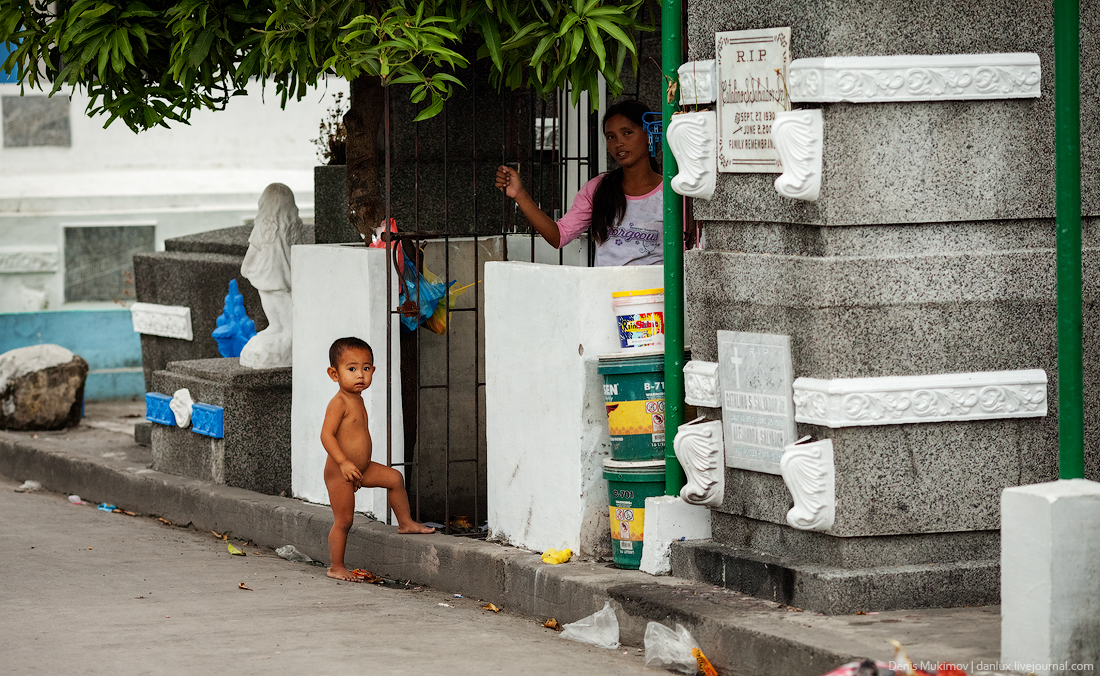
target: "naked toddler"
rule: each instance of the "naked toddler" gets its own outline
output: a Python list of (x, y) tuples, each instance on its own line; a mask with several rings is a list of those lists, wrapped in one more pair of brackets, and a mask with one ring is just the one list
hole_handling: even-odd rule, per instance
[(411, 516), (408, 498), (400, 472), (371, 460), (372, 444), (362, 392), (370, 386), (374, 370), (372, 348), (361, 339), (350, 337), (336, 340), (329, 349), (330, 367), (326, 370), (330, 378), (339, 385), (339, 390), (327, 406), (321, 433), (321, 442), (328, 454), (324, 471), (324, 476), (334, 517), (334, 523), (328, 537), (331, 561), (327, 576), (342, 580), (357, 581), (356, 577), (345, 567), (344, 560), (347, 536), (354, 519), (354, 493), (361, 487), (379, 487), (388, 489), (388, 503), (398, 520), (398, 532), (405, 534), (433, 533), (434, 529), (414, 521)]

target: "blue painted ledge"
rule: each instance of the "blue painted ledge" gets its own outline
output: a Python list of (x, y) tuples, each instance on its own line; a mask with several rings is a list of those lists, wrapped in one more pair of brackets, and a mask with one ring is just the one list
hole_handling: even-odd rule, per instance
[(46, 343), (61, 345), (84, 358), (89, 363), (89, 373), (85, 388), (85, 401), (138, 397), (144, 393), (144, 379), (142, 369), (140, 335), (134, 332), (129, 310), (121, 307), (117, 309), (95, 310), (64, 310), (18, 313), (0, 313), (0, 353), (22, 347)]

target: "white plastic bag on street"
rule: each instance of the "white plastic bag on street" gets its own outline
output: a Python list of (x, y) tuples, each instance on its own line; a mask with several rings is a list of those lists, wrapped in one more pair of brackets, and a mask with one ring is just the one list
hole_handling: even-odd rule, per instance
[(618, 620), (608, 601), (602, 609), (591, 615), (572, 623), (564, 624), (561, 637), (609, 649), (614, 649), (620, 647)]
[(663, 667), (686, 674), (693, 675), (699, 671), (699, 663), (692, 651), (700, 647), (685, 627), (677, 623), (675, 631), (657, 622), (649, 622), (644, 635), (645, 667)]
[(288, 544), (275, 550), (277, 555), (289, 561), (295, 562), (310, 563), (314, 561), (311, 558), (296, 549), (293, 545)]

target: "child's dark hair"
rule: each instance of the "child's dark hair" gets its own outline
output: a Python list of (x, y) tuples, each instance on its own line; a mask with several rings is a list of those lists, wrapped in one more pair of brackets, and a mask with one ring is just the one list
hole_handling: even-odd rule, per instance
[[(609, 232), (621, 222), (626, 210), (626, 197), (623, 187), (623, 169), (620, 167), (607, 173), (599, 184), (593, 196), (593, 202), (590, 233), (597, 243), (601, 244), (608, 239)], [(649, 107), (637, 100), (626, 100), (611, 106), (606, 110), (603, 120), (605, 129), (608, 120), (617, 115), (621, 115), (640, 127), (644, 127), (643, 115), (651, 111)], [(663, 171), (651, 155), (650, 164), (653, 170), (659, 174)]]
[(368, 351), (371, 355), (372, 362), (374, 357), (372, 348), (364, 341), (356, 337), (344, 337), (333, 342), (329, 350), (330, 367), (337, 368), (339, 360), (343, 353), (349, 349), (362, 349)]

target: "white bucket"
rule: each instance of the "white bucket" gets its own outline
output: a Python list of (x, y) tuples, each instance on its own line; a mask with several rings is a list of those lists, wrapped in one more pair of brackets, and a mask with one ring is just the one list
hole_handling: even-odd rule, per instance
[(633, 348), (659, 346), (664, 346), (664, 325), (663, 312), (664, 300), (663, 288), (612, 292), (612, 306), (616, 314), (621, 349)]

